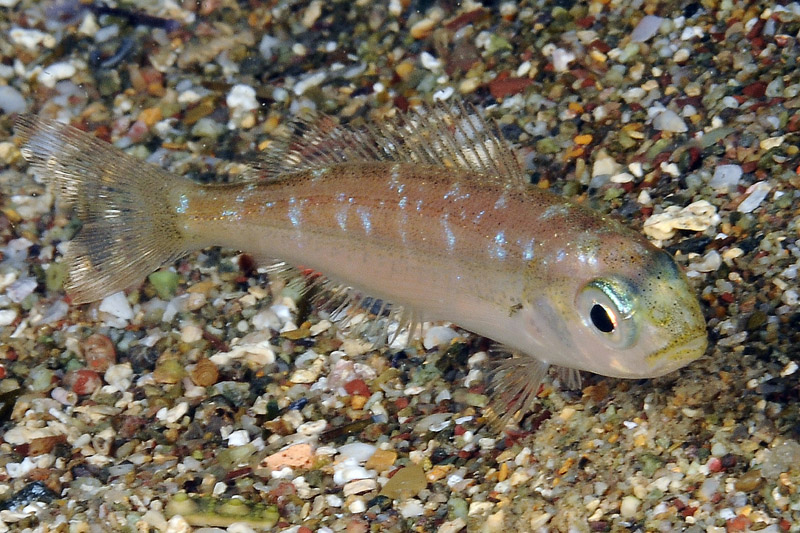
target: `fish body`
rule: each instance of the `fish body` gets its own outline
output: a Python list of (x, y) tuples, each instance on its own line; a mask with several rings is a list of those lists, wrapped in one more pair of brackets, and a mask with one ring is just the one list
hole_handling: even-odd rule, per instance
[[(39, 119), (22, 119), (18, 128), (25, 144), (22, 151), (35, 167), (53, 177), (62, 198), (75, 205), (84, 226), (66, 256), (72, 268), (69, 289), (77, 301), (92, 301), (133, 283), (163, 263), (194, 249), (217, 245), (312, 268), (335, 281), (409, 309), (426, 320), (447, 320), (502, 344), (520, 356), (499, 367), (493, 378), (501, 402), (516, 410), (529, 408), (544, 369), (550, 364), (624, 378), (656, 377), (677, 369), (704, 354), (707, 342), (705, 321), (695, 296), (672, 257), (618, 222), (525, 183), (513, 155), (486, 124), (462, 108), (453, 112), (437, 108), (419, 121), (404, 118), (393, 123), (387, 135), (373, 129), (361, 134), (338, 128), (313, 128), (305, 138), (290, 137), (283, 149), (264, 159), (269, 177), (222, 185), (200, 185), (144, 164), (72, 128)], [(404, 139), (411, 134), (423, 136), (423, 141)]]

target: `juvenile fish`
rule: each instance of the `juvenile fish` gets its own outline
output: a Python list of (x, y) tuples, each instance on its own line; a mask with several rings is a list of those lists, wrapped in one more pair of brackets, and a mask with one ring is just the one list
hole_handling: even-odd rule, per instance
[(24, 143), (22, 152), (35, 170), (52, 181), (62, 201), (72, 205), (84, 225), (65, 253), (70, 275), (66, 288), (75, 303), (92, 302), (137, 283), (148, 273), (193, 250), (217, 245), (312, 268), (339, 283), (400, 306), (418, 319), (450, 321), (502, 344), (516, 355), (499, 363), (491, 378), (494, 414), (505, 420), (530, 409), (548, 364), (628, 379), (662, 376), (702, 356), (708, 344), (705, 321), (695, 295), (671, 256), (620, 223), (528, 184), (513, 151), (478, 114), (460, 105), (453, 109), (433, 108), (356, 131), (335, 125), (328, 117), (315, 120), (263, 157), (248, 180), (226, 185), (201, 185), (154, 167), (68, 125), (26, 115), (17, 121), (17, 133)]

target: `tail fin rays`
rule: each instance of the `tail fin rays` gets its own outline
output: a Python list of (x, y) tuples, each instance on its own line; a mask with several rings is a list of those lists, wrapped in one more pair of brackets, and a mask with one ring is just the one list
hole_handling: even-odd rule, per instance
[(69, 278), (65, 288), (75, 303), (84, 303), (100, 299), (138, 282), (145, 276), (165, 263), (176, 259), (189, 250), (178, 225), (176, 209), (170, 203), (170, 198), (175, 198), (175, 188), (185, 187), (186, 181), (148, 164), (78, 129), (58, 122), (23, 114), (16, 121), (16, 134), (23, 142), (22, 153), (34, 169), (52, 182), (61, 201), (73, 207), (84, 226), (70, 243), (64, 259), (69, 266)]

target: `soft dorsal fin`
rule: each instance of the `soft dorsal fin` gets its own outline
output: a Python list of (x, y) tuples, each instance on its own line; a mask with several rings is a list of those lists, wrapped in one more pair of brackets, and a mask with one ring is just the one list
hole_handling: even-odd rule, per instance
[(517, 157), (494, 123), (486, 120), (474, 107), (461, 103), (450, 106), (441, 103), (433, 106), (423, 106), (414, 112), (401, 114), (380, 123), (368, 124), (364, 129), (353, 129), (340, 125), (330, 116), (313, 116), (295, 121), (291, 132), (276, 142), (274, 147), (258, 157), (255, 164), (258, 179), (275, 179), (289, 173), (313, 170), (341, 163), (384, 161), (454, 167), (507, 184), (522, 185), (528, 182)]

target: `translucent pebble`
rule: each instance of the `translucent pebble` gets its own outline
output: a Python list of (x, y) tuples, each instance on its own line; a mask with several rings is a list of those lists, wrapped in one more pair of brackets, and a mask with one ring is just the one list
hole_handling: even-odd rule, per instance
[(444, 326), (435, 326), (428, 329), (423, 340), (423, 346), (427, 349), (431, 349), (438, 346), (446, 346), (454, 339), (459, 337), (459, 334), (451, 328)]
[(126, 320), (132, 319), (134, 315), (131, 307), (124, 293), (120, 291), (110, 295), (103, 299), (100, 304), (99, 310), (121, 319)]
[(641, 19), (631, 34), (631, 42), (645, 42), (654, 36), (657, 32), (663, 20), (662, 17), (651, 15), (647, 15)]
[(743, 173), (741, 166), (733, 164), (727, 165), (720, 165), (715, 168), (713, 176), (709, 182), (709, 186), (720, 192), (729, 192), (735, 190), (739, 183)]
[(32, 293), (36, 289), (37, 283), (35, 278), (28, 277), (18, 279), (9, 286), (6, 290), (6, 294), (12, 302), (19, 303)]
[(761, 466), (762, 475), (768, 478), (773, 478), (784, 472), (788, 472), (790, 469), (795, 468), (800, 464), (800, 445), (796, 440), (788, 439), (779, 444), (763, 452), (763, 462)]
[(9, 325), (13, 323), (16, 319), (18, 315), (17, 310), (13, 309), (5, 309), (0, 311), (0, 327)]
[(747, 191), (748, 196), (741, 202), (737, 208), (737, 211), (741, 213), (750, 213), (760, 206), (760, 205), (766, 197), (771, 189), (769, 183), (763, 181), (754, 184), (749, 187)]
[(653, 127), (659, 130), (673, 132), (684, 132), (688, 130), (688, 128), (682, 118), (675, 112), (669, 109), (663, 109), (653, 120)]
[(76, 74), (76, 70), (75, 66), (67, 62), (57, 62), (49, 65), (42, 70), (37, 79), (45, 86), (51, 88), (55, 87), (57, 82), (65, 79), (69, 79)]
[(398, 509), (403, 518), (411, 518), (415, 517), (420, 516), (424, 513), (424, 507), (421, 501), (417, 499), (413, 498), (405, 501), (398, 506)]
[(360, 463), (366, 462), (376, 451), (376, 447), (370, 444), (359, 442), (354, 442), (341, 446), (338, 450), (341, 457), (353, 459)]
[(380, 494), (389, 498), (394, 499), (401, 500), (414, 497), (427, 486), (427, 481), (423, 468), (416, 464), (412, 463), (396, 472), (383, 488)]
[(0, 109), (4, 114), (21, 113), (27, 109), (27, 105), (25, 99), (21, 93), (11, 86), (0, 86)]

